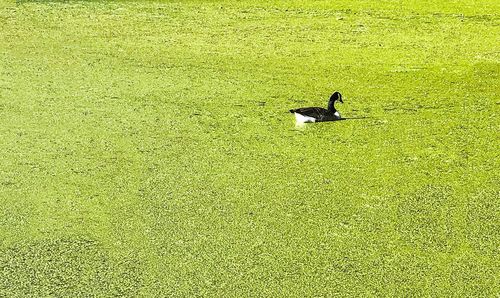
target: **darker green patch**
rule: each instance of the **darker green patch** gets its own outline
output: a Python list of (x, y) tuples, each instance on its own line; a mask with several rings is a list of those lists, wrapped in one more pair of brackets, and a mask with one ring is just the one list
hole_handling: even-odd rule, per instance
[(82, 296), (136, 296), (141, 286), (141, 274), (139, 264), (135, 259), (120, 260), (112, 258), (98, 242), (88, 239), (78, 238), (76, 239), (56, 239), (18, 244), (10, 247), (0, 249), (0, 296), (9, 297), (15, 296), (34, 297), (59, 296), (69, 297)]
[(451, 266), (450, 276), (451, 282), (454, 288), (454, 292), (457, 296), (466, 297), (494, 297), (498, 295), (498, 280), (495, 280), (498, 275), (494, 273), (498, 270), (498, 267), (488, 259), (484, 258), (479, 253), (466, 253), (455, 258)]
[(482, 191), (477, 195), (470, 198), (467, 203), (466, 215), (467, 229), (467, 239), (469, 244), (478, 252), (486, 256), (498, 257), (498, 245), (500, 238), (500, 210), (498, 200), (500, 193), (491, 191)]
[(429, 185), (424, 187), (412, 194), (404, 197), (398, 208), (398, 224), (397, 229), (405, 243), (408, 247), (425, 251), (448, 251), (451, 245), (450, 240), (454, 238), (453, 217), (456, 201), (450, 188), (439, 186)]

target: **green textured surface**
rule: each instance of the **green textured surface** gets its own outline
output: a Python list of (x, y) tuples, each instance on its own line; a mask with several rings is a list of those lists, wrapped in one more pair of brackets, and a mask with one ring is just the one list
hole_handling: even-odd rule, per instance
[[(500, 99), (499, 95), (500, 47), (500, 2), (491, 1), (369, 1), (338, 1), (186, 2), (68, 2), (36, 1), (2, 2), (0, 10), (0, 296), (245, 296), (292, 297), (328, 296), (499, 297), (500, 208)], [(323, 106), (334, 89), (342, 92), (346, 103), (338, 106), (343, 116), (367, 118), (297, 127), (287, 109), (305, 106)]]

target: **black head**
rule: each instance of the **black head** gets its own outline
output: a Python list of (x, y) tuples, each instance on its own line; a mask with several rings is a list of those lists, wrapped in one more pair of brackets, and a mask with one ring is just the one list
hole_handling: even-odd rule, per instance
[(341, 92), (334, 92), (331, 96), (328, 105), (328, 109), (332, 111), (335, 111), (334, 103), (337, 101), (340, 101), (338, 102), (343, 103), (342, 96), (340, 93)]
[(336, 92), (333, 93), (330, 98), (330, 101), (334, 102), (336, 101), (340, 101), (338, 102), (343, 103), (342, 97), (341, 93), (336, 91)]

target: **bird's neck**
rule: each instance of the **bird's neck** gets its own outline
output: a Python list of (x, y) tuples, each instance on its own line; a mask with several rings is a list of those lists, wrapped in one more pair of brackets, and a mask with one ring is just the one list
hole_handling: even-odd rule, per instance
[(335, 101), (330, 101), (328, 104), (328, 111), (335, 113), (336, 111), (334, 104), (335, 104)]

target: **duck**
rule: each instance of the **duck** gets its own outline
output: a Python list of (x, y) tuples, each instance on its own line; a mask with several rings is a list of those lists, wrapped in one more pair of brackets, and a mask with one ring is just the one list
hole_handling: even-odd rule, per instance
[(343, 103), (342, 96), (340, 92), (336, 91), (331, 96), (329, 100), (327, 109), (319, 107), (308, 107), (288, 110), (295, 115), (297, 123), (309, 123), (320, 122), (341, 120), (342, 118), (340, 114), (336, 109), (334, 105), (336, 101)]

